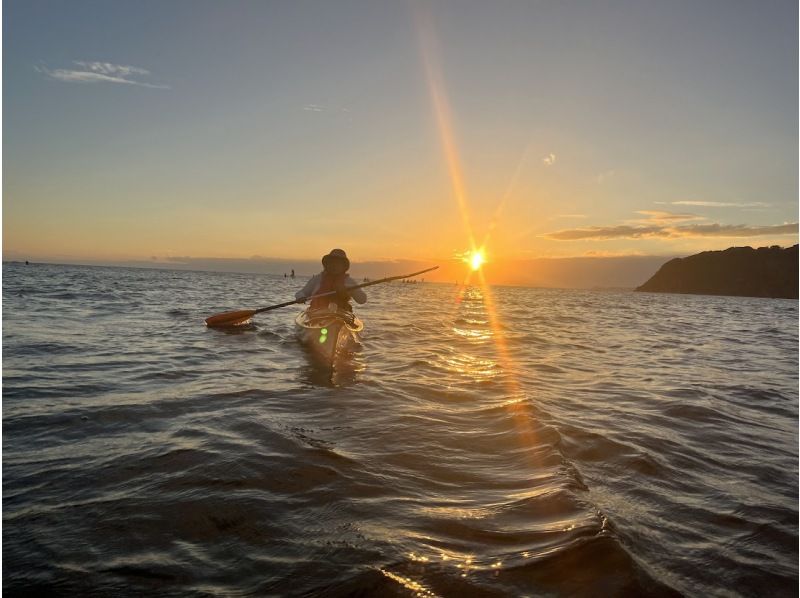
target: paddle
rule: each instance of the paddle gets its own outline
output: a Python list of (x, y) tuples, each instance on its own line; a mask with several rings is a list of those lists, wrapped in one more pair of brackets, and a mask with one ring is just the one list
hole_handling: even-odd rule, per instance
[[(303, 303), (311, 299), (328, 296), (335, 295), (337, 291), (328, 292), (286, 302), (254, 310), (241, 310), (222, 313), (211, 316), (205, 320), (206, 325), (210, 327), (224, 327), (237, 325), (246, 321), (256, 314), (296, 304)], [(406, 275), (389, 277), (345, 288), (349, 291), (395, 280), (410, 278), (437, 269), (438, 265), (434, 267)]]

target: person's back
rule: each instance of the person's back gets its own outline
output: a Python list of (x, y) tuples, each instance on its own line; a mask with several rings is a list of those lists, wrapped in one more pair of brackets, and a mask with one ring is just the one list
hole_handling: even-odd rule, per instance
[(340, 249), (335, 249), (321, 259), (324, 268), (322, 272), (312, 277), (301, 290), (296, 293), (296, 299), (304, 300), (311, 296), (329, 292), (336, 291), (335, 295), (313, 299), (310, 304), (309, 309), (324, 309), (328, 307), (329, 303), (334, 302), (340, 310), (351, 311), (350, 297), (360, 304), (366, 303), (367, 297), (362, 289), (346, 289), (358, 285), (347, 273), (350, 263), (344, 251)]

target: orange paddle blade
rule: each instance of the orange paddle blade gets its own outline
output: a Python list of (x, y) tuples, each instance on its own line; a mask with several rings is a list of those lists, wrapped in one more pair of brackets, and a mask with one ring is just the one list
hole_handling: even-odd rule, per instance
[(206, 325), (210, 327), (221, 327), (238, 325), (250, 319), (256, 312), (255, 310), (240, 310), (238, 311), (226, 312), (209, 317), (205, 321)]

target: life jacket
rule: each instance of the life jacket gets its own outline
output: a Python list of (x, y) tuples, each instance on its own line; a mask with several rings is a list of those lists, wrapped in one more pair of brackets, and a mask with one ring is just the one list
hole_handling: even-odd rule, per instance
[[(335, 302), (340, 309), (347, 311), (353, 310), (348, 298), (342, 298), (338, 294), (321, 297), (311, 300), (309, 309), (324, 309), (328, 307), (329, 303)], [(335, 275), (331, 274), (324, 270), (321, 274), (320, 284), (314, 294), (317, 295), (335, 290), (338, 282), (344, 283), (347, 277), (346, 273)]]

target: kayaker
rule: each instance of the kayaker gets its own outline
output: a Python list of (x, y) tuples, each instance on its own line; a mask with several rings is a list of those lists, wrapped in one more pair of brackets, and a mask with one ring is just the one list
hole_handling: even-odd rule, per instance
[(349, 291), (345, 288), (358, 285), (347, 273), (351, 264), (343, 249), (334, 249), (322, 258), (323, 271), (311, 278), (301, 290), (296, 293), (296, 299), (305, 303), (305, 298), (330, 291), (337, 291), (336, 295), (332, 295), (315, 299), (311, 301), (309, 309), (326, 309), (331, 302), (336, 303), (340, 310), (353, 311), (350, 302), (351, 298), (361, 305), (367, 301), (366, 295), (362, 289), (353, 289)]

